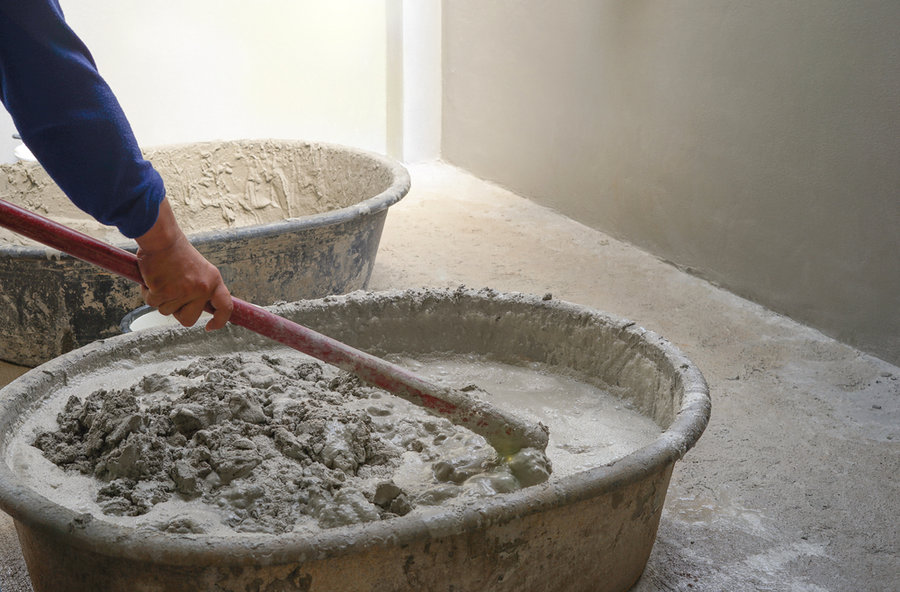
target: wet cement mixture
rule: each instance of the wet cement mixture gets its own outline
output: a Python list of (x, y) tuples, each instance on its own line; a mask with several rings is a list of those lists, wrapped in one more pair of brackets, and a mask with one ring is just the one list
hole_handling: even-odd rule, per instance
[(355, 377), (304, 357), (240, 353), (197, 359), (169, 373), (148, 373), (127, 389), (98, 389), (82, 399), (71, 395), (57, 417), (58, 429), (40, 431), (32, 443), (53, 463), (67, 471), (94, 477), (95, 502), (106, 517), (148, 516), (145, 522), (163, 531), (178, 533), (210, 533), (224, 526), (236, 532), (281, 533), (308, 527), (329, 528), (406, 514), (418, 506), (434, 506), (452, 498), (468, 499), (516, 490), (521, 486), (507, 464), (482, 437), (359, 381)]

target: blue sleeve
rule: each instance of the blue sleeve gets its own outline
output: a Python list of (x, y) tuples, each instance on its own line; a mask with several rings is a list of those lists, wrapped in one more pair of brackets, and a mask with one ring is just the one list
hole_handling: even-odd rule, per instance
[(130, 126), (115, 96), (99, 74), (90, 52), (65, 22), (58, 0), (0, 0), (0, 96), (23, 140), (51, 177), (77, 206), (102, 223), (115, 226), (126, 236), (133, 238), (143, 235), (156, 221), (159, 205), (165, 195), (164, 183), (156, 170), (142, 156)]

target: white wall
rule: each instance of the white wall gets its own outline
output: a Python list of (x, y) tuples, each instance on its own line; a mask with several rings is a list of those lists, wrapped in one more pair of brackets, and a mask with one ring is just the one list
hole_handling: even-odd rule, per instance
[(8, 113), (4, 109), (0, 108), (0, 164), (7, 163), (15, 161), (14, 150), (20, 142), (12, 138), (12, 134), (17, 133)]
[[(198, 140), (266, 137), (323, 140), (384, 152), (386, 132), (386, 53), (385, 0), (259, 0), (251, 3), (244, 0), (61, 0), (68, 22), (90, 48), (100, 70), (121, 102), (140, 144), (146, 146)], [(0, 120), (0, 161), (11, 161), (9, 135), (14, 131), (5, 113)]]
[(643, 248), (756, 301), (893, 362), (900, 363), (900, 4), (894, 0), (449, 0), (443, 4), (443, 158)]
[(388, 115), (387, 120), (387, 151), (390, 156), (409, 163), (436, 159), (440, 155), (442, 83), (441, 22), (441, 0), (387, 0), (388, 23), (387, 90)]
[(439, 157), (441, 137), (442, 65), (441, 40), (441, 0), (403, 0), (403, 50), (402, 54), (403, 82), (402, 102), (403, 108), (402, 152), (404, 161), (409, 162), (432, 160)]
[[(329, 141), (377, 151), (408, 161), (430, 160), (439, 157), (441, 122), (441, 0), (264, 0), (252, 3), (239, 0), (160, 0), (151, 3), (134, 0), (61, 0), (68, 22), (90, 48), (101, 73), (114, 89), (142, 146), (215, 139), (274, 137)], [(0, 163), (14, 161), (14, 128), (6, 112), (0, 112)]]

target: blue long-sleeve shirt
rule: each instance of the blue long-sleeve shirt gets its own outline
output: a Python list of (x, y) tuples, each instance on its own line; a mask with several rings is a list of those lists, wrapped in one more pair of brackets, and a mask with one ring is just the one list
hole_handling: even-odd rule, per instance
[(140, 237), (155, 223), (165, 192), (163, 181), (151, 164), (143, 159), (132, 130), (115, 96), (99, 74), (90, 52), (66, 23), (58, 0), (0, 0), (0, 96), (24, 142), (51, 177), (76, 205), (102, 223), (116, 226), (126, 237)]

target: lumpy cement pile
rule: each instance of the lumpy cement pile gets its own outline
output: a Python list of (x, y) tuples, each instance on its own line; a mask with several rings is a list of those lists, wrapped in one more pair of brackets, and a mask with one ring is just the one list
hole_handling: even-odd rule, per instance
[(171, 372), (146, 374), (135, 384), (125, 389), (98, 389), (83, 398), (71, 396), (57, 417), (58, 429), (39, 431), (32, 443), (58, 467), (95, 478), (95, 502), (107, 517), (141, 516), (151, 526), (167, 532), (204, 534), (226, 527), (238, 532), (280, 533), (305, 528), (329, 528), (406, 514), (418, 507), (435, 506), (451, 498), (472, 498), (512, 491), (521, 487), (509, 468), (483, 438), (327, 366), (307, 358), (259, 353), (237, 353), (198, 359)]

